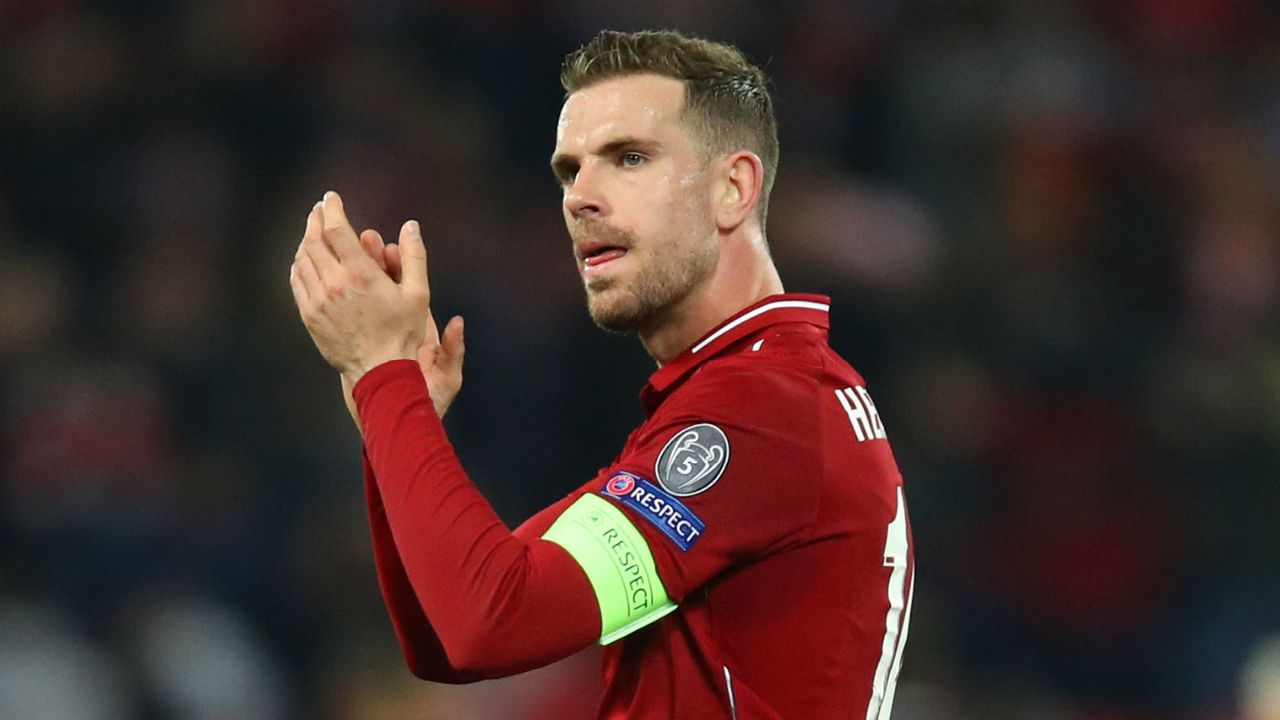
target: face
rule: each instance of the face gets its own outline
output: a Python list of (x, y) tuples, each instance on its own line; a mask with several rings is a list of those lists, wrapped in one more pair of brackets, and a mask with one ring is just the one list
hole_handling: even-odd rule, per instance
[(643, 330), (668, 318), (711, 273), (719, 256), (707, 164), (695, 140), (680, 118), (685, 99), (681, 81), (655, 75), (635, 75), (604, 81), (573, 93), (564, 104), (557, 129), (557, 143), (551, 166), (563, 190), (563, 211), (593, 320), (603, 328), (618, 331)]

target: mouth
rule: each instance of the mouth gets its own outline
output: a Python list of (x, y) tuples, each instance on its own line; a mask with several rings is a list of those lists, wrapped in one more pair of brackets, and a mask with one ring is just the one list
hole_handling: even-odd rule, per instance
[(592, 242), (579, 247), (578, 254), (582, 261), (584, 271), (589, 272), (598, 271), (605, 266), (610, 264), (625, 256), (628, 251), (625, 247), (606, 243)]

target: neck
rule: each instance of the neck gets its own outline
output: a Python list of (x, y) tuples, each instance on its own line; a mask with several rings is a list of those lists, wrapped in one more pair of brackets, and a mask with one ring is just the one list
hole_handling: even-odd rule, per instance
[(668, 363), (715, 327), (744, 308), (766, 297), (783, 292), (783, 285), (767, 252), (763, 235), (754, 237), (732, 235), (723, 239), (721, 252), (713, 273), (696, 287), (682, 300), (638, 332), (646, 352), (661, 366)]

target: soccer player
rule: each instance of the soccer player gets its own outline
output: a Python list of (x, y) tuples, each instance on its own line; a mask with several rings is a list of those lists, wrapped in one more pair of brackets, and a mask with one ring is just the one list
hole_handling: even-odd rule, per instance
[(355, 233), (335, 192), (312, 208), (290, 277), (302, 318), (322, 355), (340, 372), (353, 416), (363, 431), (366, 491), (381, 590), (410, 669), (425, 680), (464, 682), (513, 674), (555, 661), (598, 641), (605, 646), (602, 718), (888, 718), (910, 616), (914, 563), (902, 483), (879, 415), (861, 377), (827, 345), (828, 298), (785, 293), (765, 244), (766, 207), (779, 156), (774, 115), (764, 76), (733, 47), (667, 32), (603, 33), (566, 58), (561, 76), (566, 92), (551, 167), (563, 190), (563, 213), (592, 319), (606, 329), (635, 332), (658, 366), (640, 395), (647, 415), (606, 470), (511, 532), (466, 476), (440, 421), (460, 388), (464, 343), (460, 317), (439, 332), (430, 318), (426, 252), (419, 225), (410, 220), (386, 249), (376, 232)]

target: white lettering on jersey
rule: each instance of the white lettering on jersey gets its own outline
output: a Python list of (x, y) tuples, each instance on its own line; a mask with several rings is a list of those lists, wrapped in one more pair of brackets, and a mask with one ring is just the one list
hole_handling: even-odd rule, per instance
[(870, 700), (866, 714), (866, 720), (890, 720), (903, 653), (908, 633), (914, 593), (915, 568), (910, 568), (910, 585), (907, 584), (908, 559), (910, 552), (905, 503), (901, 486), (898, 486), (896, 496), (897, 507), (894, 518), (887, 527), (883, 566), (892, 568), (887, 589), (888, 608), (881, 656), (874, 675)]
[(873, 439), (885, 439), (886, 435), (883, 424), (869, 395), (864, 386), (856, 386), (834, 391), (836, 396), (847, 415), (858, 441), (863, 442)]

